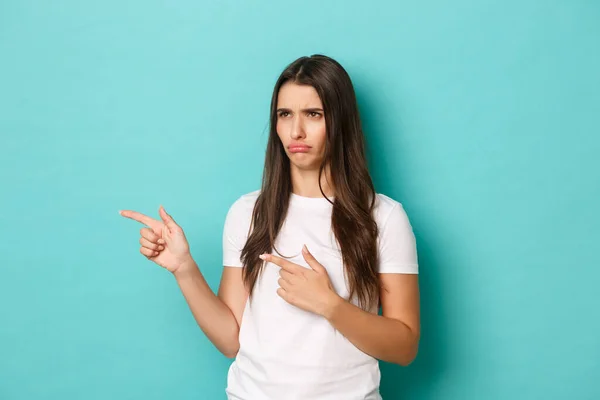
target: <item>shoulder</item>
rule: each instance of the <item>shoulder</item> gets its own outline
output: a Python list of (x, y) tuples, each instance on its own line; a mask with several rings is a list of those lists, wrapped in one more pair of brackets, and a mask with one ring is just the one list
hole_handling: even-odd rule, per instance
[(223, 248), (224, 254), (223, 265), (242, 267), (243, 263), (240, 259), (240, 253), (244, 247), (250, 230), (254, 205), (258, 197), (259, 191), (255, 191), (239, 196), (229, 207), (225, 220), (223, 228)]
[(260, 193), (260, 190), (256, 190), (251, 192), (243, 194), (236, 199), (230, 206), (227, 214), (227, 218), (237, 220), (247, 220), (251, 217), (254, 206), (258, 197)]
[(376, 221), (381, 228), (394, 212), (395, 213), (405, 214), (405, 212), (402, 203), (386, 195), (381, 193), (376, 193), (376, 199), (374, 209), (374, 216)]
[(412, 225), (409, 217), (402, 203), (390, 197), (380, 193), (378, 193), (376, 203), (374, 209), (374, 218), (377, 224), (379, 230), (379, 234), (384, 236), (389, 235), (394, 235), (398, 233), (405, 233), (412, 232)]
[(260, 189), (258, 190), (253, 191), (243, 194), (236, 199), (232, 206), (239, 207), (254, 207), (254, 205), (260, 193)]
[(418, 260), (415, 235), (413, 231), (411, 223), (403, 206), (400, 202), (388, 196), (381, 194), (377, 194), (377, 203), (375, 211), (375, 217), (378, 228), (378, 233), (380, 257), (379, 273), (418, 273)]

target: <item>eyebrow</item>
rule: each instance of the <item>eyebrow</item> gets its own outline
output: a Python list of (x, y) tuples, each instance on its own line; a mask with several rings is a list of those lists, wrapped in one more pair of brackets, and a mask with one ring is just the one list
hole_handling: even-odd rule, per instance
[[(319, 108), (308, 108), (300, 110), (303, 112), (319, 112), (323, 113), (323, 109)], [(278, 107), (277, 112), (286, 111), (291, 111), (291, 109), (287, 108), (279, 108)]]

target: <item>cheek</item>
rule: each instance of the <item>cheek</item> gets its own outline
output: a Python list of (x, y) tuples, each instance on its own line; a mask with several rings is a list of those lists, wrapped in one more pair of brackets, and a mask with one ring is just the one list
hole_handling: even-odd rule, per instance
[(282, 132), (285, 132), (285, 123), (279, 120), (276, 125), (276, 131), (278, 136), (281, 141), (285, 144), (285, 135), (282, 135)]
[(313, 142), (314, 144), (322, 149), (324, 149), (326, 140), (326, 127), (324, 121), (323, 123), (315, 124), (315, 126), (313, 126), (312, 132)]

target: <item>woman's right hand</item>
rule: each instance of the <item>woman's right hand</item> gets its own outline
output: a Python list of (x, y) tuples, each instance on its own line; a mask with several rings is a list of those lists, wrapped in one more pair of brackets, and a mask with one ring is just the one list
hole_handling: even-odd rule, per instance
[(140, 230), (141, 235), (140, 242), (140, 252), (150, 260), (162, 267), (173, 273), (180, 272), (185, 268), (191, 268), (195, 265), (191, 256), (188, 242), (182, 229), (164, 209), (161, 205), (158, 211), (162, 221), (157, 220), (135, 211), (127, 210), (123, 210), (119, 211), (120, 215), (137, 221), (147, 226)]

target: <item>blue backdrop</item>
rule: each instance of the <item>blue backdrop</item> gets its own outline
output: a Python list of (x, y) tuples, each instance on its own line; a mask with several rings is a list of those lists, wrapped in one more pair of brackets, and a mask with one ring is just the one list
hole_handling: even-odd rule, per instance
[(43, 2), (8, 0), (0, 1), (0, 253), (0, 399), (223, 399), (228, 360), (200, 333), (172, 276), (139, 254), (139, 225), (118, 215), (118, 209), (134, 209), (156, 217), (161, 203), (185, 229), (194, 255), (211, 286), (216, 290), (221, 272), (221, 234), (226, 210), (239, 195), (259, 188), (266, 138), (271, 90), (280, 71), (298, 56), (323, 52), (344, 64), (355, 84), (368, 141), (371, 167), (377, 190), (403, 203), (417, 235), (422, 287), (422, 343), (416, 362), (405, 368), (383, 364), (382, 392), (385, 399), (600, 399), (599, 239), (600, 147), (598, 116), (600, 109), (600, 3), (596, 1), (392, 1), (371, 3), (359, 1), (248, 2), (166, 1)]

